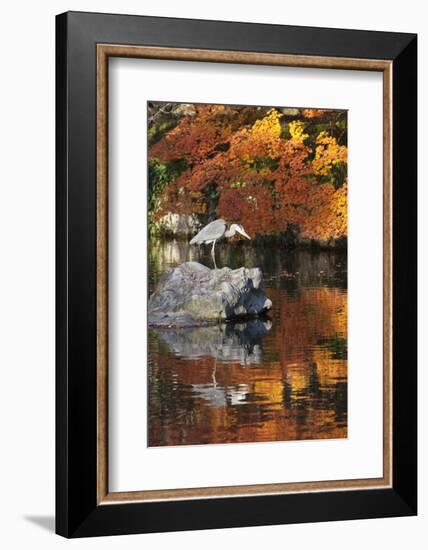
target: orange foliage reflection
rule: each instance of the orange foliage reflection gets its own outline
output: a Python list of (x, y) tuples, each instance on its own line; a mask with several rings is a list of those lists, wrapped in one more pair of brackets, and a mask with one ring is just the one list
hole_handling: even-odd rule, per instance
[[(300, 289), (296, 295), (281, 288), (266, 289), (274, 305), (271, 327), (269, 323), (265, 337), (234, 351), (234, 337), (214, 328), (212, 332), (192, 333), (184, 344), (174, 335), (170, 339), (161, 333), (151, 332), (149, 350), (149, 446), (215, 443), (279, 441), (308, 439), (341, 438), (347, 437), (347, 363), (346, 354), (347, 320), (347, 292), (336, 288), (318, 287)], [(211, 345), (218, 336), (219, 345)], [(182, 355), (177, 355), (178, 343)]]

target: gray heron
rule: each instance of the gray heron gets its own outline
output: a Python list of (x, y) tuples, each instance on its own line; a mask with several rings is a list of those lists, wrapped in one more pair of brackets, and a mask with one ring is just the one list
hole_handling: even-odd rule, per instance
[(198, 245), (205, 244), (212, 244), (211, 252), (213, 259), (215, 268), (217, 268), (215, 258), (215, 247), (216, 241), (220, 239), (233, 237), (237, 232), (248, 239), (252, 239), (245, 231), (242, 225), (233, 223), (227, 230), (227, 223), (222, 219), (217, 219), (204, 227), (191, 239), (190, 243), (191, 245), (198, 244)]

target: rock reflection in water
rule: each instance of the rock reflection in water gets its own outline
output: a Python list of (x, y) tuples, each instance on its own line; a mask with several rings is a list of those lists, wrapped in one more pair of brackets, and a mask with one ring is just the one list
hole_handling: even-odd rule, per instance
[(160, 329), (154, 331), (162, 343), (167, 345), (168, 349), (176, 355), (189, 359), (197, 359), (203, 356), (209, 356), (226, 362), (231, 361), (244, 365), (254, 363), (260, 363), (262, 356), (262, 343), (264, 337), (270, 329), (272, 324), (269, 319), (252, 319), (245, 322), (235, 323), (227, 323), (210, 326), (182, 328)]

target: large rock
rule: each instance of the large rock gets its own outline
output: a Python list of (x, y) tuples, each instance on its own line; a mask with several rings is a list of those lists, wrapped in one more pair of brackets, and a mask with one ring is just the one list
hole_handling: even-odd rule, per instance
[(196, 233), (201, 225), (194, 214), (190, 215), (174, 213), (168, 213), (162, 217), (159, 221), (164, 231), (177, 237), (187, 237)]
[(227, 267), (220, 269), (211, 269), (196, 262), (187, 262), (165, 273), (156, 290), (149, 299), (148, 310), (148, 316), (149, 324), (153, 326), (191, 326), (204, 325), (229, 320), (258, 316), (271, 308), (272, 304), (263, 291), (263, 275), (259, 268), (248, 269), (243, 267), (233, 270)]

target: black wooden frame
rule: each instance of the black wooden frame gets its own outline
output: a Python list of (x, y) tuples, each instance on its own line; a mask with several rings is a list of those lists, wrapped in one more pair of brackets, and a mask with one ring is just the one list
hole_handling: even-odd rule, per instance
[[(416, 331), (417, 175), (417, 36), (412, 34), (297, 27), (73, 12), (57, 15), (56, 24), (56, 158), (56, 237), (57, 241), (56, 286), (56, 532), (71, 537), (292, 523), (415, 515), (417, 508), (417, 366)], [(393, 61), (393, 460), (393, 488), (371, 489), (155, 502), (97, 505), (96, 278), (96, 43), (240, 51), (385, 60)]]

